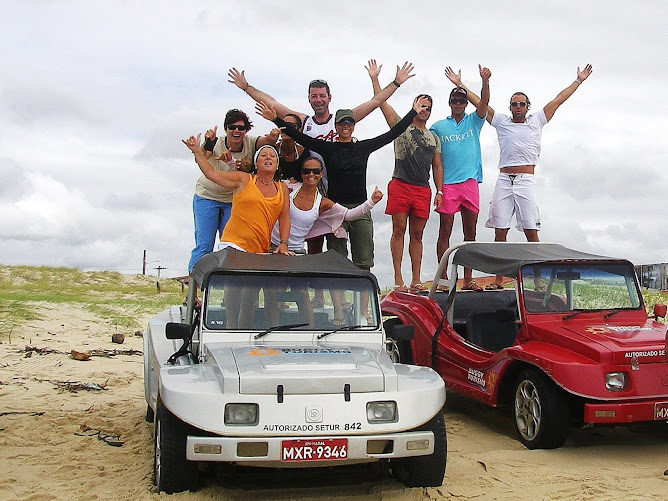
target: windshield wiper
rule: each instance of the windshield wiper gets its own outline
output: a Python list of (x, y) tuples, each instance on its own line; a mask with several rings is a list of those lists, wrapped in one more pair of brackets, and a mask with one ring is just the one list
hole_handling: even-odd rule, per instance
[(615, 310), (605, 314), (604, 317), (604, 318), (608, 318), (622, 311), (625, 311), (625, 309), (615, 309)]
[(329, 335), (337, 332), (342, 331), (354, 330), (359, 328), (370, 327), (375, 330), (375, 326), (369, 325), (351, 325), (349, 326), (343, 326), (333, 330), (321, 334), (317, 336), (318, 340), (323, 338)]
[(572, 318), (584, 312), (588, 311), (592, 311), (593, 310), (579, 309), (577, 311), (573, 311), (575, 312), (563, 316), (562, 319), (563, 320), (567, 320)]
[(259, 333), (254, 336), (254, 339), (258, 339), (265, 336), (271, 332), (278, 330), (288, 330), (309, 325), (308, 321), (307, 323), (303, 323), (289, 324), (274, 326), (270, 327)]

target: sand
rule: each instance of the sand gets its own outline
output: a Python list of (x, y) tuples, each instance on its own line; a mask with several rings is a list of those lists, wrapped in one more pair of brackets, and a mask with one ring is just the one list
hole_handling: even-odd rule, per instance
[[(142, 338), (131, 331), (113, 328), (92, 314), (72, 306), (43, 309), (44, 318), (14, 331), (10, 340), (0, 344), (0, 500), (141, 500), (164, 499), (152, 485), (152, 425), (144, 421), (146, 406), (143, 393), (142, 366)], [(448, 438), (448, 461), (444, 483), (440, 488), (410, 489), (370, 468), (341, 471), (306, 471), (297, 476), (274, 470), (260, 475), (245, 474), (232, 483), (220, 485), (211, 473), (204, 472), (201, 490), (195, 493), (180, 493), (168, 497), (175, 500), (289, 500), (363, 499), (396, 500), (456, 499), (461, 500), (668, 500), (668, 425), (662, 423), (640, 426), (572, 430), (565, 447), (549, 451), (528, 451), (515, 439), (512, 419), (500, 411), (449, 393), (445, 413)], [(97, 350), (99, 355), (112, 350), (125, 350), (115, 356), (92, 356), (88, 361), (73, 360), (69, 352)], [(111, 343), (111, 336), (118, 332), (126, 335), (124, 344)], [(123, 442), (117, 447), (100, 439), (108, 435)], [(26, 346), (42, 350), (26, 352)]]

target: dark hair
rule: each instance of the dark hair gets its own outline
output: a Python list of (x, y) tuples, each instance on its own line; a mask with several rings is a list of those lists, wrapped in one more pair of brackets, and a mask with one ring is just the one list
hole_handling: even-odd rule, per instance
[(516, 95), (520, 95), (525, 97), (527, 104), (527, 110), (529, 109), (531, 105), (530, 101), (528, 97), (525, 93), (521, 92), (516, 92), (512, 94), (510, 102), (511, 101), (512, 103), (512, 96)]
[(310, 95), (310, 92), (311, 88), (325, 88), (327, 92), (328, 95), (331, 94), (330, 89), (328, 84), (325, 80), (319, 79), (314, 79), (316, 80), (312, 80), (309, 84), (308, 91)]
[(290, 117), (294, 118), (296, 122), (296, 129), (301, 131), (303, 125), (302, 122), (301, 118), (297, 115), (292, 113), (289, 113), (285, 115), (284, 119), (289, 116)]
[(226, 113), (224, 121), (224, 128), (227, 129), (227, 126), (234, 123), (238, 121), (243, 121), (247, 131), (252, 128), (252, 124), (247, 114), (240, 110), (235, 108), (236, 109), (231, 109)]
[(302, 167), (303, 169), (303, 165), (308, 161), (315, 161), (319, 164), (320, 168), (324, 170), (324, 165), (322, 160), (318, 157), (312, 157), (314, 156), (304, 159), (304, 160), (302, 163)]
[(427, 94), (420, 94), (415, 98), (418, 99), (422, 97), (423, 97), (429, 100), (429, 101), (433, 106), (433, 100), (431, 96)]

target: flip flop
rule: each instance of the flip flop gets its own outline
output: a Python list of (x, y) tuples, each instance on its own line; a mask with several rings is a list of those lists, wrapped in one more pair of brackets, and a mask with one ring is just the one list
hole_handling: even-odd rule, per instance
[(485, 286), (485, 290), (502, 290), (504, 287), (501, 285), (494, 282)]
[(409, 291), (408, 287), (404, 284), (400, 284), (402, 285), (394, 285), (393, 287), (393, 291), (398, 292), (407, 292)]
[(418, 284), (411, 285), (409, 291), (412, 293), (418, 293), (423, 292), (428, 290), (422, 285), (424, 284), (421, 283), (416, 283)]
[(470, 280), (461, 290), (475, 291), (478, 292), (483, 291), (483, 288), (478, 285), (474, 280)]

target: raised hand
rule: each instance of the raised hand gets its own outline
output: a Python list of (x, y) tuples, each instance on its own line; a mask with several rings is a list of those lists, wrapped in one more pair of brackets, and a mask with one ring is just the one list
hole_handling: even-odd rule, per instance
[(486, 67), (482, 68), (480, 64), (478, 64), (480, 75), (482, 79), (483, 82), (488, 82), (491, 76), (491, 71)]
[(581, 71), (579, 66), (577, 69), (577, 79), (581, 82), (582, 82), (588, 78), (591, 74), (593, 70), (592, 66), (588, 63), (582, 71)]
[(378, 66), (375, 59), (370, 59), (368, 62), (368, 66), (365, 66), (365, 68), (372, 79), (378, 77), (382, 68), (382, 64)]
[(181, 140), (188, 148), (191, 152), (196, 153), (203, 151), (200, 145), (201, 139), (201, 133), (196, 136), (191, 136), (186, 140)]
[(395, 80), (397, 83), (402, 84), (410, 78), (415, 76), (415, 74), (411, 73), (414, 69), (412, 63), (406, 61), (401, 68), (397, 65)]
[(212, 140), (216, 138), (217, 136), (217, 126), (216, 126), (212, 129), (208, 129), (205, 134), (204, 138), (206, 139), (204, 140)]
[(281, 130), (277, 128), (273, 128), (269, 133), (264, 136), (266, 137), (275, 144), (278, 140), (280, 136), (281, 132)]
[(249, 85), (245, 77), (244, 70), (240, 71), (233, 67), (228, 72), (229, 82), (234, 84), (242, 90), (245, 91)]
[(371, 199), (374, 204), (378, 203), (383, 197), (383, 194), (378, 188), (376, 185), (373, 194), (372, 192)]
[(424, 96), (422, 96), (415, 99), (413, 105), (413, 110), (417, 113), (418, 113), (423, 109), (429, 107), (431, 103), (430, 103), (429, 99)]
[(456, 74), (452, 68), (450, 67), (446, 67), (445, 72), (446, 77), (452, 82), (455, 86), (460, 87), (462, 86), (461, 73), (461, 68)]
[(272, 105), (272, 107), (267, 106), (263, 101), (256, 103), (256, 113), (258, 114), (267, 120), (272, 121), (277, 118), (277, 113)]
[(229, 164), (233, 159), (233, 157), (230, 149), (225, 149), (221, 152), (221, 156), (215, 157), (215, 160), (219, 160)]

